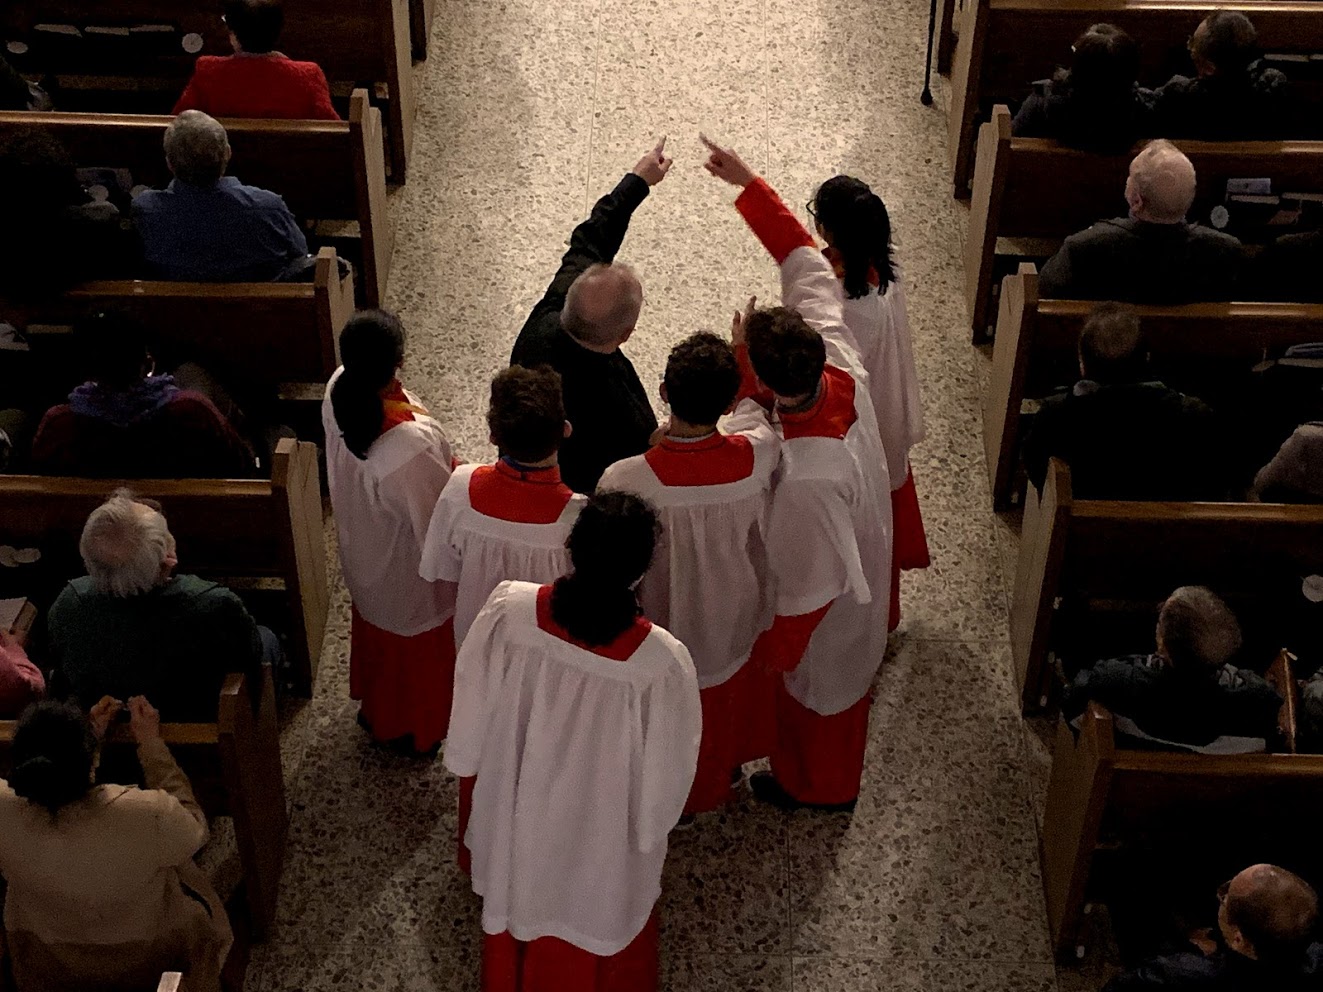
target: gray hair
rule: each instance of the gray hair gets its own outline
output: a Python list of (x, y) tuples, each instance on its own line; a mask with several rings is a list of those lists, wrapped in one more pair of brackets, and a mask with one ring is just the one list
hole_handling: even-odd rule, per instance
[(1217, 669), (1230, 660), (1240, 648), (1242, 641), (1241, 630), (1234, 614), (1224, 601), (1209, 589), (1202, 586), (1185, 586), (1176, 589), (1163, 604), (1158, 618), (1157, 635), (1161, 651), (1174, 667), (1191, 671)]
[(643, 298), (641, 283), (631, 267), (622, 263), (597, 263), (590, 266), (574, 280), (568, 291), (561, 316), (562, 327), (573, 337), (586, 344), (603, 347), (617, 344), (634, 327), (642, 308)]
[(167, 163), (176, 177), (186, 183), (205, 188), (213, 187), (223, 175), (230, 156), (230, 148), (227, 135), (222, 125), (209, 115), (197, 110), (186, 110), (175, 118), (167, 128), (164, 137), (164, 147)]
[(1131, 164), (1130, 177), (1134, 189), (1143, 199), (1145, 212), (1150, 220), (1161, 223), (1176, 223), (1184, 219), (1194, 201), (1197, 183), (1195, 169), (1187, 156), (1168, 140), (1158, 139), (1151, 142), (1137, 154)]
[(148, 592), (162, 582), (162, 563), (173, 551), (174, 542), (164, 517), (160, 512), (136, 501), (133, 493), (126, 489), (119, 489), (103, 504), (90, 514), (82, 533), (79, 548), (87, 572), (97, 591), (119, 597), (128, 597)]

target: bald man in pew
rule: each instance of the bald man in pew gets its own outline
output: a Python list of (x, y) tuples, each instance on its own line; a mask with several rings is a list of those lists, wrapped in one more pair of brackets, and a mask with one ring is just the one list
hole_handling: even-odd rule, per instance
[(612, 463), (645, 452), (658, 425), (648, 397), (630, 360), (619, 350), (633, 332), (643, 304), (642, 284), (629, 266), (615, 262), (634, 211), (668, 172), (673, 160), (665, 154), (664, 136), (593, 208), (590, 217), (575, 228), (558, 271), (521, 330), (513, 348), (511, 364), (532, 368), (545, 364), (560, 372), (567, 418), (573, 429), (558, 453), (564, 483), (577, 492), (592, 494), (603, 471)]
[(1053, 299), (1117, 300), (1139, 304), (1168, 305), (1234, 299), (1244, 261), (1241, 243), (1227, 234), (1186, 221), (1196, 194), (1196, 172), (1188, 157), (1166, 139), (1150, 142), (1132, 161), (1125, 190), (1129, 216), (1101, 221), (1084, 231), (1068, 237), (1058, 251), (1043, 265), (1038, 282), (1041, 297)]

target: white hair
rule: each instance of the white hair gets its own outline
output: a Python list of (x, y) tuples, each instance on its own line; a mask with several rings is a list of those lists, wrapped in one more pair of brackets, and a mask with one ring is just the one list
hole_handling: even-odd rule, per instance
[(1168, 140), (1158, 139), (1151, 142), (1137, 154), (1131, 164), (1130, 177), (1135, 192), (1142, 198), (1145, 212), (1150, 220), (1161, 223), (1175, 223), (1184, 220), (1195, 198), (1197, 185), (1195, 169), (1187, 156)]
[(574, 338), (590, 345), (607, 346), (617, 344), (634, 326), (641, 311), (643, 297), (641, 284), (632, 267), (622, 263), (594, 263), (578, 276), (568, 290), (561, 316), (562, 327)]
[(121, 488), (89, 515), (81, 536), (79, 548), (87, 573), (97, 591), (120, 597), (128, 597), (148, 592), (162, 582), (162, 563), (172, 551), (173, 540), (164, 517), (160, 512), (138, 503), (130, 491)]
[(164, 151), (168, 165), (176, 177), (186, 183), (206, 188), (214, 186), (223, 175), (229, 159), (230, 148), (224, 127), (215, 119), (200, 111), (188, 110), (178, 115), (167, 128), (164, 137)]

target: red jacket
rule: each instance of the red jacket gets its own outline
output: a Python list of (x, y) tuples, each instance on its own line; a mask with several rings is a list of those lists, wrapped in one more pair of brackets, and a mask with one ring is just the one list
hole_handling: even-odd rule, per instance
[(261, 55), (201, 56), (196, 60), (194, 75), (174, 108), (175, 115), (190, 109), (200, 110), (214, 117), (340, 120), (339, 115), (331, 104), (328, 84), (325, 75), (316, 63), (291, 60), (279, 52)]

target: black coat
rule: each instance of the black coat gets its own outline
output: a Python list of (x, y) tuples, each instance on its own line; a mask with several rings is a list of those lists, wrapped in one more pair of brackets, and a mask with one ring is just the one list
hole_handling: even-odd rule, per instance
[(1283, 235), (1266, 248), (1257, 261), (1255, 285), (1261, 296), (1267, 299), (1291, 302), (1323, 302), (1323, 230)]
[(1035, 81), (1033, 90), (1020, 107), (1013, 121), (1012, 134), (1018, 137), (1050, 138), (1070, 147), (1103, 154), (1119, 154), (1128, 151), (1140, 139), (1153, 134), (1153, 92), (1135, 85), (1125, 99), (1106, 104), (1080, 96), (1071, 85), (1069, 74), (1065, 73), (1053, 78)]
[(1304, 958), (1296, 968), (1270, 968), (1234, 952), (1223, 950), (1207, 957), (1193, 952), (1176, 954), (1158, 958), (1133, 971), (1118, 976), (1105, 986), (1104, 992), (1155, 992), (1160, 989), (1169, 992), (1316, 992), (1323, 989), (1323, 945), (1315, 943), (1308, 950)]
[(1188, 77), (1177, 75), (1154, 92), (1156, 123), (1159, 132), (1165, 137), (1215, 141), (1242, 141), (1304, 136), (1309, 129), (1304, 116), (1296, 113), (1289, 81), (1281, 71), (1267, 67), (1261, 60), (1251, 64), (1243, 73), (1231, 76)]
[(559, 463), (564, 483), (579, 493), (593, 493), (603, 471), (613, 462), (645, 452), (658, 421), (631, 361), (620, 350), (605, 355), (582, 347), (561, 328), (561, 314), (568, 291), (576, 278), (593, 263), (611, 263), (621, 246), (633, 212), (649, 193), (648, 183), (631, 173), (596, 203), (589, 218), (573, 230), (569, 247), (545, 294), (533, 310), (519, 334), (512, 351), (511, 364), (529, 367), (548, 364), (562, 375), (565, 409), (573, 430), (560, 449)]

